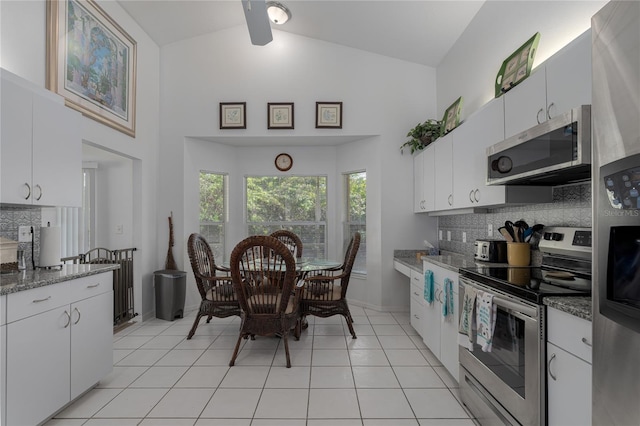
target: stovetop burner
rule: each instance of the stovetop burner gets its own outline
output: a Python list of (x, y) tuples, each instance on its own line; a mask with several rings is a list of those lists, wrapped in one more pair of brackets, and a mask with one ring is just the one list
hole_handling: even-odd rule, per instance
[(459, 270), (462, 275), (487, 286), (541, 305), (544, 297), (553, 296), (582, 296), (589, 295), (591, 291), (591, 281), (580, 274), (564, 273), (557, 271), (552, 271), (539, 267), (517, 267), (477, 266)]

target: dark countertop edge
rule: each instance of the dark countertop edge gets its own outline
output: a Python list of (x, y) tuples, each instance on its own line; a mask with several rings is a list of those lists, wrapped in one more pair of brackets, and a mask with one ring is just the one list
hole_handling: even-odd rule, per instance
[(592, 297), (583, 297), (579, 296), (575, 297), (564, 297), (558, 296), (556, 297), (548, 297), (544, 298), (543, 303), (547, 306), (583, 319), (590, 321), (592, 321)]
[(30, 270), (17, 273), (18, 274), (4, 275), (0, 276), (0, 296), (67, 281), (120, 269), (120, 264), (76, 264), (72, 265), (63, 265), (62, 270), (42, 270), (36, 271)]

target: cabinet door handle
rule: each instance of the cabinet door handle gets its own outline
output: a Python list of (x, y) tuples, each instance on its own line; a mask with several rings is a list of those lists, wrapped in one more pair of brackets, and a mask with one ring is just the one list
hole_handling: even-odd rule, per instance
[(420, 319), (421, 318), (417, 315), (415, 314), (413, 315), (416, 319)]
[(588, 341), (590, 340), (586, 339), (588, 338), (582, 337), (581, 341), (586, 345), (590, 347), (592, 347), (592, 343)]
[(475, 202), (479, 202), (480, 201), (480, 197), (479, 196), (480, 192), (479, 189), (475, 189), (474, 194), (474, 198)]
[(414, 291), (413, 293), (414, 295), (419, 297), (420, 296), (419, 293)]
[(453, 202), (453, 194), (450, 194), (448, 197), (448, 202), (449, 206), (452, 206)]
[(551, 116), (551, 108), (555, 106), (555, 105), (552, 101), (552, 103), (548, 105), (547, 110), (547, 115), (548, 119), (549, 119), (553, 118)]
[(542, 108), (537, 112), (536, 117), (537, 124), (541, 124), (540, 115), (542, 112), (544, 115), (544, 108)]
[(551, 365), (552, 361), (556, 358), (556, 354), (554, 352), (549, 359), (548, 364), (548, 369), (550, 377), (555, 381), (557, 380), (557, 378), (553, 373), (551, 369)]
[(27, 190), (27, 195), (23, 198), (26, 200), (28, 200), (30, 198), (31, 194), (31, 189), (30, 185), (26, 182), (25, 181), (24, 186), (25, 186)]
[(77, 308), (76, 306), (74, 309), (76, 313), (77, 311), (78, 316), (77, 320), (74, 323), (74, 325), (79, 323), (81, 316), (81, 315), (78, 309)]
[(88, 289), (93, 288), (95, 288), (99, 286), (101, 284), (99, 283), (92, 285), (88, 285), (87, 287)]
[(39, 192), (39, 196), (35, 198), (37, 202), (38, 201), (42, 198), (43, 192), (41, 186), (38, 184), (34, 186), (34, 190), (36, 188), (38, 188)]
[(469, 199), (471, 203), (474, 203), (473, 195), (474, 191), (475, 190), (471, 190), (469, 194)]
[(33, 303), (38, 303), (46, 301), (52, 298), (50, 297), (52, 296), (49, 296), (43, 299), (39, 299), (33, 300)]
[(65, 310), (64, 312), (67, 317), (67, 322), (64, 327), (65, 328), (69, 327), (69, 326), (71, 322), (71, 317), (69, 313)]

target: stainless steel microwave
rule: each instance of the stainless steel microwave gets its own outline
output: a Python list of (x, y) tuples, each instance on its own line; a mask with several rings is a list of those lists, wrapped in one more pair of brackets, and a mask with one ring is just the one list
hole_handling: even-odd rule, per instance
[(487, 148), (487, 185), (560, 185), (589, 179), (591, 175), (591, 105), (583, 105), (566, 112), (534, 127)]

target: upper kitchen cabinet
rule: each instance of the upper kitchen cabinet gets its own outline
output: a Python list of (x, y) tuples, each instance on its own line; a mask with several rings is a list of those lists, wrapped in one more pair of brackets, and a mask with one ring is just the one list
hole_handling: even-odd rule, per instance
[(434, 186), (435, 171), (434, 168), (434, 155), (435, 145), (432, 143), (418, 154), (414, 156), (414, 213), (419, 213), (431, 211), (435, 209)]
[(1, 166), (0, 202), (8, 204), (80, 207), (82, 195), (82, 149), (80, 131), (80, 114), (64, 106), (63, 98), (44, 89), (37, 87), (2, 69), (0, 162)]
[[(455, 178), (453, 171), (454, 167), (453, 160), (453, 141), (459, 129), (458, 127), (446, 135), (434, 142), (435, 146), (433, 151), (434, 155), (434, 164), (435, 176), (433, 180), (430, 184), (432, 186), (434, 193), (434, 210), (444, 210), (454, 208), (453, 182)], [(426, 182), (425, 185), (430, 183)]]
[(555, 116), (563, 113), (577, 106), (591, 104), (591, 31), (589, 29), (535, 69), (533, 73), (523, 82), (504, 95), (505, 117), (505, 139), (526, 130)]

